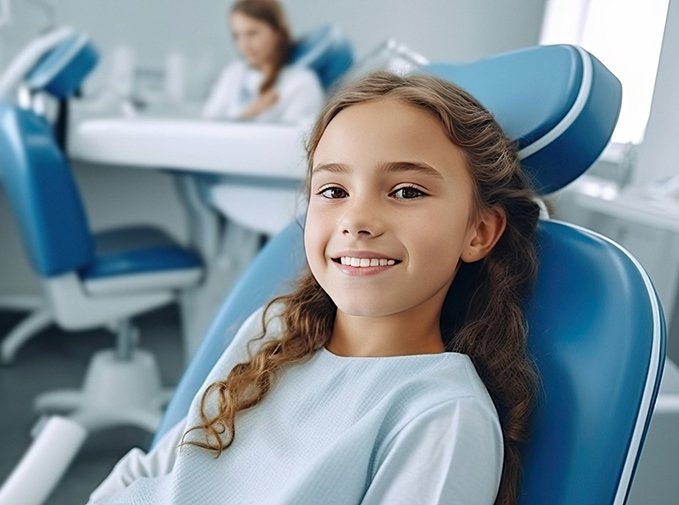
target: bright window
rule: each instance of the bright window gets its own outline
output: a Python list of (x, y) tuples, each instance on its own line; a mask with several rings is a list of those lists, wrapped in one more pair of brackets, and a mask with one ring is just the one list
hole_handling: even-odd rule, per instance
[(612, 142), (637, 144), (642, 141), (650, 111), (669, 0), (547, 0), (546, 8), (541, 37), (541, 44), (569, 43), (582, 46), (595, 56), (615, 74), (623, 85), (623, 99), (620, 117), (612, 138)]

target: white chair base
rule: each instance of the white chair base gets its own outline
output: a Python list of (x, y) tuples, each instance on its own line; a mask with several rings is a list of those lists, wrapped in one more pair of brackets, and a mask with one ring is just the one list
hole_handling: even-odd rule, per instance
[(162, 408), (171, 396), (171, 390), (162, 388), (158, 369), (154, 357), (146, 351), (135, 350), (130, 359), (120, 359), (115, 350), (105, 350), (96, 353), (89, 366), (82, 390), (62, 390), (45, 393), (36, 398), (34, 406), (37, 413), (42, 414), (58, 412), (65, 413), (85, 427), (90, 432), (116, 426), (136, 426), (152, 433), (156, 428), (162, 414)]

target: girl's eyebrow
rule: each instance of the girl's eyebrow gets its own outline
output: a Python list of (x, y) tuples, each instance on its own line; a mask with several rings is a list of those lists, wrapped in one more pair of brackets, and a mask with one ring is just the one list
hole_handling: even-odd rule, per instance
[[(401, 161), (384, 162), (379, 165), (378, 169), (385, 172), (416, 172), (422, 175), (443, 179), (442, 174), (437, 170), (428, 164), (423, 162)], [(347, 165), (340, 163), (325, 163), (317, 166), (312, 169), (312, 174), (316, 174), (319, 172), (327, 171), (333, 173), (345, 173), (351, 171)]]
[(327, 171), (333, 173), (344, 173), (349, 171), (348, 166), (344, 164), (338, 163), (325, 163), (312, 168), (312, 174), (315, 174), (319, 172)]
[(380, 165), (380, 169), (386, 172), (416, 172), (421, 175), (443, 179), (443, 177), (441, 173), (433, 167), (426, 163), (419, 161), (415, 162), (409, 161), (396, 161), (394, 162), (387, 162)]

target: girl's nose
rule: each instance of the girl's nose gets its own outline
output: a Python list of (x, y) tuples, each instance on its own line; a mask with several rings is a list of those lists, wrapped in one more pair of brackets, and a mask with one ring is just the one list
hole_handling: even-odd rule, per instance
[(365, 202), (357, 201), (346, 210), (340, 222), (340, 232), (344, 235), (359, 237), (376, 237), (384, 233), (385, 224), (383, 219), (382, 212), (374, 202), (367, 201)]

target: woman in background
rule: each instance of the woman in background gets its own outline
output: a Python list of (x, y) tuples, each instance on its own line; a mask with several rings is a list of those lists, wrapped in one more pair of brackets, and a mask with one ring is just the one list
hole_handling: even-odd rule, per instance
[(242, 58), (230, 64), (223, 70), (204, 107), (202, 115), (208, 119), (242, 120), (291, 124), (311, 124), (323, 105), (324, 97), (322, 88), (315, 74), (309, 69), (288, 64), (293, 42), (282, 6), (275, 0), (237, 0), (230, 10), (229, 21), (237, 49)]

